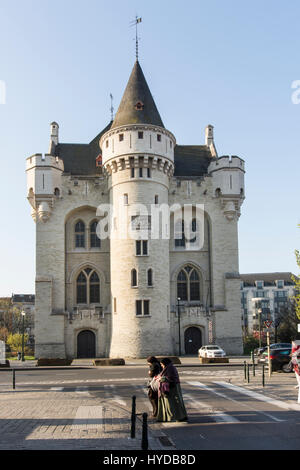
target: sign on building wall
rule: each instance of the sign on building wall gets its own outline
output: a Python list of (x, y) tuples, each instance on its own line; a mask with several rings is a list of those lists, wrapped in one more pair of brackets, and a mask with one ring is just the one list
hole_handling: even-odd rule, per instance
[(0, 362), (1, 364), (5, 364), (6, 360), (5, 346), (5, 342), (4, 341), (0, 341)]

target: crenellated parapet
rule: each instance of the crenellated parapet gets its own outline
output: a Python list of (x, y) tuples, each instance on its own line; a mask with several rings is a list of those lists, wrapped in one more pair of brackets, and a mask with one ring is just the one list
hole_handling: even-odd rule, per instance
[(213, 197), (219, 199), (224, 214), (228, 221), (236, 219), (240, 216), (240, 207), (245, 197), (244, 188), (244, 183), (245, 165), (244, 160), (236, 156), (223, 156), (211, 162), (211, 163), (208, 169), (208, 173), (212, 178), (212, 183)]
[(27, 197), (32, 207), (32, 212), (31, 214), (35, 222), (41, 221), (46, 223), (50, 216), (55, 200), (60, 197), (62, 190), (62, 185), (61, 176), (64, 170), (64, 165), (62, 160), (58, 157), (48, 154), (36, 154), (26, 159), (27, 185)]

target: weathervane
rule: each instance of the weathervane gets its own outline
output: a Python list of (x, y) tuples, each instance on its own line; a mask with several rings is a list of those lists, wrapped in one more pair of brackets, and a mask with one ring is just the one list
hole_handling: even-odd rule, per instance
[(139, 46), (138, 41), (139, 41), (138, 34), (137, 25), (142, 22), (142, 18), (137, 16), (136, 16), (135, 20), (131, 22), (131, 24), (129, 25), (134, 26), (135, 24), (136, 30), (136, 60), (138, 60), (138, 44)]

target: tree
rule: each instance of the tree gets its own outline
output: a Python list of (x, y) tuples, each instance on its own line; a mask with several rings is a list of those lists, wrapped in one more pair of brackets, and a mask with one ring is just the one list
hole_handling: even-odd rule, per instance
[(298, 336), (297, 326), (298, 322), (298, 318), (296, 312), (296, 305), (294, 301), (290, 301), (286, 307), (281, 308), (280, 313), (280, 323), (277, 330), (278, 338), (280, 342), (288, 343), (297, 338)]
[[(0, 327), (7, 328), (8, 332), (13, 334), (22, 332), (23, 321), (21, 313), (22, 309), (20, 305), (12, 305), (11, 298), (0, 298)], [(30, 326), (30, 320), (29, 315), (25, 315), (24, 328)]]
[[(293, 297), (295, 304), (295, 312), (298, 319), (299, 321), (300, 319), (300, 277), (295, 277), (297, 276), (292, 275), (292, 278), (295, 283), (295, 296)], [(295, 250), (296, 260), (298, 266), (300, 269), (300, 254), (298, 250)]]
[[(7, 343), (11, 348), (12, 351), (21, 351), (22, 347), (22, 334), (17, 333), (15, 334), (10, 334), (7, 339)], [(28, 334), (24, 334), (24, 347), (28, 341)]]
[(8, 329), (4, 327), (0, 327), (0, 341), (2, 341), (6, 342), (7, 337), (8, 339), (9, 334)]

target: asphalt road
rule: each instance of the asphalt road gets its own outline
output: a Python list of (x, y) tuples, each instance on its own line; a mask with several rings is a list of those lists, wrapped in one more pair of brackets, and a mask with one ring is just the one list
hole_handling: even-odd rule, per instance
[[(149, 423), (154, 429), (161, 428), (166, 436), (171, 449), (186, 450), (247, 450), (267, 450), (271, 449), (282, 450), (300, 450), (300, 405), (292, 406), (283, 400), (279, 401), (264, 394), (263, 398), (245, 387), (242, 367), (212, 367), (200, 368), (192, 367), (178, 368), (181, 379), (181, 385), (189, 419), (188, 423), (158, 423), (149, 419)], [(74, 392), (107, 400), (130, 411), (132, 396), (136, 395), (137, 413), (150, 412), (150, 405), (146, 395), (147, 365), (144, 366), (134, 366), (99, 368), (52, 370), (32, 370), (16, 372), (16, 390), (20, 389), (28, 391), (35, 390), (59, 390), (63, 393)], [(6, 390), (12, 387), (12, 371), (0, 371), (0, 402), (1, 400), (1, 390)], [(283, 374), (283, 379), (290, 379), (291, 387), (295, 385), (291, 374)]]

